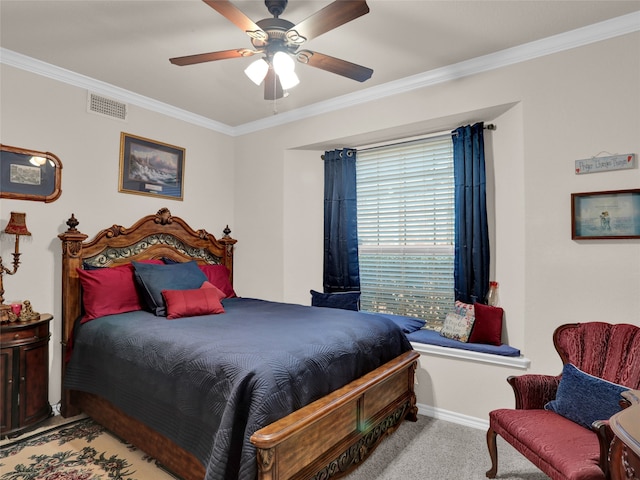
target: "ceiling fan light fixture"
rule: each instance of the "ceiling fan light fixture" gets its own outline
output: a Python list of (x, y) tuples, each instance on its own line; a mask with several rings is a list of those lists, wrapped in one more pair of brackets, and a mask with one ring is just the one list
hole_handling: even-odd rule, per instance
[(256, 85), (260, 85), (263, 81), (267, 74), (269, 67), (268, 63), (263, 59), (258, 59), (250, 64), (245, 70), (245, 73)]
[(279, 73), (278, 76), (283, 90), (287, 90), (292, 88), (299, 84), (300, 81), (297, 75), (294, 71)]
[(286, 95), (286, 90), (295, 87), (300, 81), (294, 70), (297, 62), (302, 63), (361, 82), (365, 81), (371, 77), (373, 70), (350, 62), (316, 52), (306, 50), (298, 52), (297, 48), (305, 42), (369, 13), (369, 9), (366, 0), (336, 0), (299, 23), (295, 24), (281, 17), (289, 0), (263, 0), (268, 10), (274, 16), (255, 22), (248, 17), (229, 0), (203, 0), (207, 5), (222, 15), (250, 37), (253, 49), (243, 48), (169, 58), (172, 64), (182, 66), (227, 59), (246, 57), (260, 54), (265, 57), (254, 62), (245, 69), (245, 74), (257, 85), (264, 84), (264, 100), (276, 100)]
[(272, 62), (273, 62), (273, 66), (277, 74), (280, 75), (290, 72), (294, 72), (295, 68), (295, 63), (290, 55), (282, 51), (279, 51), (274, 54)]
[(283, 90), (287, 90), (294, 87), (300, 83), (300, 81), (295, 71), (295, 62), (291, 56), (285, 52), (279, 51), (274, 54), (272, 62), (275, 71), (279, 78)]

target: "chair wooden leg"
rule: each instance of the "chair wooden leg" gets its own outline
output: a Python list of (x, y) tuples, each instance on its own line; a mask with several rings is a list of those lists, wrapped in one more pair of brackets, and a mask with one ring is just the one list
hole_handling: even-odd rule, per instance
[(497, 433), (490, 427), (487, 432), (486, 436), (488, 448), (492, 464), (491, 469), (486, 472), (486, 477), (491, 479), (495, 478), (497, 474), (498, 460), (497, 443), (496, 441)]

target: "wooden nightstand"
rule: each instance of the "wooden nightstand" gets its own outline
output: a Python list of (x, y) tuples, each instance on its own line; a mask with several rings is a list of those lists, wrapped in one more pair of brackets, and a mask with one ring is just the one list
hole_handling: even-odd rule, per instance
[(39, 319), (27, 322), (14, 322), (0, 325), (0, 385), (1, 390), (0, 421), (0, 436), (14, 436), (34, 426), (51, 415), (52, 410), (48, 400), (48, 364), (49, 356), (48, 347), (50, 335), (49, 324), (53, 317), (49, 314), (41, 314)]

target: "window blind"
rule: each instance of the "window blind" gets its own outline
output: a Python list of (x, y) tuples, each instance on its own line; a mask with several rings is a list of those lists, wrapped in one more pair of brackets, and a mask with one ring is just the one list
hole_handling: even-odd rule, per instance
[(450, 136), (436, 137), (358, 151), (356, 163), (357, 179), (357, 203), (359, 254), (361, 285), (361, 306), (363, 310), (391, 313), (422, 318), (433, 324), (441, 323), (454, 304), (454, 184), (452, 143)]

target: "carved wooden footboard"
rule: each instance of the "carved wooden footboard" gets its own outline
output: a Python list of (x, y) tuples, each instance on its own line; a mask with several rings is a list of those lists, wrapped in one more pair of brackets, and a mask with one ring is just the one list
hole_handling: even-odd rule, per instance
[(415, 421), (417, 412), (414, 390), (414, 376), (418, 353), (411, 350), (340, 389), (256, 432), (251, 438), (252, 443), (258, 447), (258, 464), (261, 480), (307, 479), (319, 480), (339, 477), (356, 467), (366, 459), (384, 437), (392, 433), (405, 417)]
[[(258, 431), (250, 439), (257, 448), (259, 480), (329, 479), (339, 477), (356, 467), (371, 453), (383, 438), (394, 431), (404, 418), (415, 420), (417, 412), (413, 378), (419, 353), (409, 351), (315, 402)], [(98, 233), (92, 240), (76, 229), (78, 222), (73, 216), (67, 223), (70, 229), (59, 235), (62, 242), (62, 275), (63, 359), (67, 354), (67, 347), (74, 324), (81, 312), (81, 293), (77, 269), (86, 261), (109, 267), (137, 260), (166, 257), (182, 261), (193, 259), (200, 263), (223, 263), (233, 273), (233, 246), (237, 241), (230, 237), (228, 229), (220, 240), (203, 230), (194, 230), (180, 218), (171, 216), (169, 209), (161, 209), (157, 214), (144, 217), (129, 228), (115, 225)], [(62, 416), (69, 416), (84, 412), (113, 432), (152, 456), (186, 480), (201, 480), (205, 475), (205, 468), (193, 455), (152, 429), (121, 411), (103, 398), (88, 393), (64, 390), (61, 405)], [(62, 367), (63, 386), (65, 372)]]

